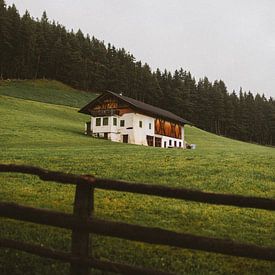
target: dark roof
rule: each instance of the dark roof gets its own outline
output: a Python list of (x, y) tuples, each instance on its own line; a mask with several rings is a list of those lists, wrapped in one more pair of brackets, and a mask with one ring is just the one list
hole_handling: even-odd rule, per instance
[(148, 104), (134, 99), (132, 98), (121, 95), (115, 93), (110, 91), (106, 91), (101, 95), (82, 108), (79, 112), (82, 113), (86, 114), (90, 114), (89, 109), (98, 99), (108, 94), (112, 95), (117, 98), (123, 101), (128, 103), (133, 109), (137, 109), (138, 110), (142, 113), (150, 114), (151, 116), (155, 116), (163, 118), (172, 121), (182, 124), (188, 124), (193, 125), (190, 122), (170, 112), (154, 106)]

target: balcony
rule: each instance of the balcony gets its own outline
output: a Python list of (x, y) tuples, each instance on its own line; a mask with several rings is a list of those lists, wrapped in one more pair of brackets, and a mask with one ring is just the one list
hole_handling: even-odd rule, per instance
[(94, 110), (90, 112), (91, 116), (96, 117), (104, 116), (108, 116), (119, 115), (119, 110), (115, 109), (108, 109), (104, 110)]

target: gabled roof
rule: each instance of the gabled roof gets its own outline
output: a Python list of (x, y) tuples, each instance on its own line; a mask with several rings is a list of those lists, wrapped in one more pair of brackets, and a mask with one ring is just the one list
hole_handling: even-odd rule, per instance
[(90, 114), (90, 109), (100, 98), (104, 97), (109, 94), (127, 103), (134, 109), (140, 112), (141, 113), (156, 117), (162, 118), (167, 120), (182, 124), (188, 124), (193, 125), (190, 122), (170, 112), (154, 106), (145, 103), (126, 96), (120, 95), (110, 91), (107, 91), (89, 103), (81, 109), (80, 108), (79, 113)]

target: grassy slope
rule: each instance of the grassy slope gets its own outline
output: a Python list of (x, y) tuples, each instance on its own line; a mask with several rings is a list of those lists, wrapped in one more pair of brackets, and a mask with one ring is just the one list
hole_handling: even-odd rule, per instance
[[(200, 190), (275, 198), (275, 149), (248, 144), (216, 136), (191, 127), (186, 128), (187, 141), (198, 144), (196, 150), (163, 149), (113, 143), (108, 141), (90, 138), (83, 135), (84, 122), (88, 117), (77, 113), (77, 109), (8, 97), (0, 96), (1, 129), (0, 136), (0, 163), (16, 163), (36, 165), (46, 168), (76, 173), (93, 174), (97, 176), (186, 187)], [(202, 235), (233, 239), (238, 241), (275, 247), (275, 215), (268, 211), (214, 206), (144, 196), (102, 191), (96, 190), (96, 215), (106, 218), (159, 227)], [(212, 273), (273, 274), (275, 265), (264, 261), (259, 261), (158, 246), (154, 246), (108, 238), (95, 236), (93, 239), (94, 255), (103, 258), (182, 273)], [(0, 200), (70, 212), (72, 208), (74, 187), (43, 183), (34, 177), (23, 175), (0, 174), (1, 189)], [(69, 249), (70, 234), (64, 230), (12, 221), (0, 224), (0, 237), (12, 237), (17, 239), (30, 241), (61, 249)], [(10, 250), (2, 250), (0, 256), (0, 273), (9, 274), (34, 274), (60, 274), (60, 267), (66, 273), (68, 266), (51, 261)]]
[(43, 102), (63, 105), (75, 107), (82, 107), (88, 102), (95, 98), (96, 94), (76, 90), (60, 82), (52, 80), (14, 80), (10, 81), (0, 81), (0, 95), (10, 96), (25, 99), (33, 100)]

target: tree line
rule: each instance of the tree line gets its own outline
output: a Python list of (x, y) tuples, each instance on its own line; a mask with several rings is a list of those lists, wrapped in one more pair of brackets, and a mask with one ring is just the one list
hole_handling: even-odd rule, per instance
[(211, 82), (205, 77), (197, 81), (191, 73), (181, 68), (173, 72), (157, 70), (153, 72), (149, 65), (136, 61), (133, 55), (124, 49), (115, 47), (88, 35), (84, 35), (81, 31), (68, 31), (65, 27), (54, 21), (49, 21), (45, 11), (40, 19), (31, 17), (27, 10), (21, 17), (14, 5), (7, 6), (4, 0), (0, 0), (0, 79), (33, 79), (44, 78), (58, 80), (77, 88), (88, 91), (99, 91), (110, 90), (168, 110), (188, 120), (198, 127), (211, 132), (240, 140), (275, 146), (275, 101), (271, 98), (267, 99), (264, 95), (257, 94), (254, 96), (251, 92), (239, 91), (229, 92), (225, 84), (221, 79)]

